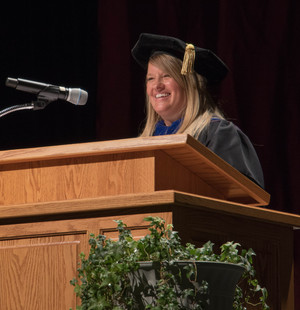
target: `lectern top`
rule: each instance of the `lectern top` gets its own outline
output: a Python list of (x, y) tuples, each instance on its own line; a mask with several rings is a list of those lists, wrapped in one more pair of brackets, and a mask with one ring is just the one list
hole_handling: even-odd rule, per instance
[(71, 159), (76, 158), (101, 157), (101, 155), (132, 154), (142, 153), (148, 151), (161, 151), (195, 175), (203, 182), (207, 184), (222, 195), (225, 200), (233, 201), (250, 205), (262, 206), (268, 204), (270, 198), (269, 194), (234, 168), (192, 137), (186, 134), (171, 135), (150, 137), (145, 137), (117, 140), (85, 143), (64, 145), (1, 151), (0, 154), (0, 162), (3, 170), (5, 165), (11, 165), (23, 163), (43, 162), (44, 165), (53, 160)]

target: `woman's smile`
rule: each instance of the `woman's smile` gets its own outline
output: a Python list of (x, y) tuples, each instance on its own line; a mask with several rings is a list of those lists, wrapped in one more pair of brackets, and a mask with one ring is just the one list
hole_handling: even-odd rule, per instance
[(158, 94), (154, 97), (156, 97), (156, 99), (162, 98), (165, 98), (171, 95), (169, 94), (171, 93), (162, 93)]

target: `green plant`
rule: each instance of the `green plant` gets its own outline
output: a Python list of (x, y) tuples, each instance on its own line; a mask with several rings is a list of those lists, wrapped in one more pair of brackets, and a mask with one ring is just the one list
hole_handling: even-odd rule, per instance
[[(156, 286), (151, 288), (151, 292), (155, 297), (155, 304), (146, 305), (145, 309), (158, 310), (173, 309), (186, 309), (180, 302), (181, 298), (187, 298), (189, 302), (189, 309), (205, 309), (209, 288), (206, 281), (197, 285), (194, 280), (196, 276), (195, 261), (222, 262), (237, 264), (245, 268), (241, 281), (237, 286), (234, 298), (233, 310), (245, 310), (248, 304), (260, 306), (260, 309), (267, 310), (269, 308), (266, 302), (267, 296), (267, 290), (261, 287), (255, 277), (255, 271), (253, 265), (253, 258), (255, 254), (253, 250), (240, 250), (239, 243), (229, 242), (222, 245), (219, 253), (215, 253), (213, 248), (214, 244), (209, 241), (198, 249), (192, 244), (181, 245), (181, 240), (177, 232), (172, 230), (172, 225), (166, 225), (163, 219), (156, 217), (148, 217), (144, 220), (150, 222), (149, 234), (139, 240), (134, 240), (129, 229), (122, 221), (116, 221), (119, 234), (119, 241), (113, 241), (102, 235), (96, 237), (93, 235), (89, 241), (90, 245), (90, 252), (87, 258), (81, 253), (81, 265), (78, 270), (78, 279), (72, 279), (71, 284), (75, 286), (75, 291), (81, 300), (81, 306), (77, 306), (77, 310), (107, 310), (138, 309), (132, 285), (132, 276), (139, 268), (139, 261), (154, 261), (158, 266), (160, 278)], [(192, 286), (179, 292), (175, 290), (181, 277), (187, 277)], [(191, 262), (183, 270), (179, 270), (174, 274), (171, 270), (177, 262), (183, 260)]]

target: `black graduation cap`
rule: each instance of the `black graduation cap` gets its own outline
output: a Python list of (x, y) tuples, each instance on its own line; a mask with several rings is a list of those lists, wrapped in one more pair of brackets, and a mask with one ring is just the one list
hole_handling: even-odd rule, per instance
[(191, 44), (187, 44), (183, 41), (174, 37), (146, 33), (142, 33), (132, 50), (132, 55), (136, 62), (145, 69), (147, 69), (149, 59), (153, 53), (160, 52), (168, 54), (183, 60), (183, 68), (181, 73), (184, 74), (194, 69), (197, 73), (203, 76), (211, 83), (216, 83), (221, 81), (226, 76), (228, 69), (224, 62), (219, 58), (210, 50), (197, 47)]

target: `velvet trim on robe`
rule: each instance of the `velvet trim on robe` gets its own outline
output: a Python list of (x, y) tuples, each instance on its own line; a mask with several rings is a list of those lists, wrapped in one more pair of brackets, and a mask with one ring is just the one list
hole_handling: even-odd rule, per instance
[(161, 120), (157, 122), (153, 136), (162, 135), (164, 135), (175, 134), (179, 128), (181, 123), (181, 119), (174, 121), (170, 126), (166, 126), (163, 120)]

